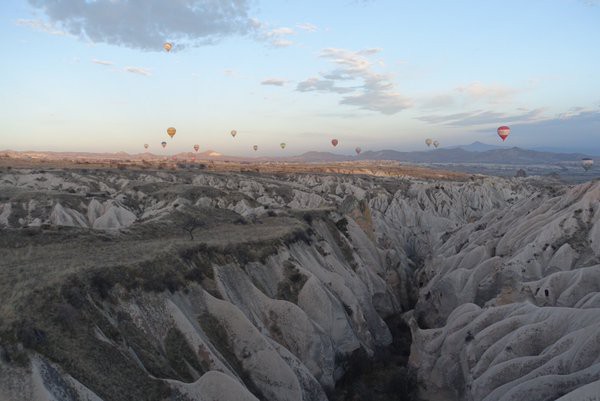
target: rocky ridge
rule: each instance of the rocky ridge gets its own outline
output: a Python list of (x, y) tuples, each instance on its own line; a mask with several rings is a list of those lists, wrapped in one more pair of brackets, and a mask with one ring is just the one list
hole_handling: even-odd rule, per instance
[[(412, 329), (411, 361), (424, 384), (420, 396), (433, 400), (438, 393), (449, 399), (509, 399), (545, 389), (539, 400), (561, 395), (597, 380), (598, 358), (578, 362), (583, 351), (599, 354), (591, 333), (597, 324), (598, 297), (599, 187), (598, 182), (567, 189), (543, 184), (535, 179), (497, 179), (477, 177), (465, 182), (415, 180), (348, 175), (289, 174), (283, 175), (217, 173), (21, 171), (0, 174), (0, 219), (3, 259), (0, 268), (2, 279), (0, 394), (6, 399), (108, 400), (135, 399), (221, 400), (232, 399), (301, 400), (336, 399), (337, 386), (360, 355), (373, 360), (396, 342), (389, 320), (404, 313)], [(548, 387), (549, 376), (568, 373), (570, 380)], [(518, 385), (512, 394), (501, 389)]]

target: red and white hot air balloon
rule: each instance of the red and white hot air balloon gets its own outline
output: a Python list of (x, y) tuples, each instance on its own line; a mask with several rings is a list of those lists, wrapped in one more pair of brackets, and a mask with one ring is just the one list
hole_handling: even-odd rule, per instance
[(198, 146), (200, 145), (196, 144), (193, 146), (193, 150), (194, 149), (196, 153), (198, 152), (200, 147)]
[(332, 138), (331, 143), (335, 148), (337, 146), (339, 142), (338, 139), (333, 139)]
[(498, 135), (504, 142), (510, 134), (510, 128), (507, 126), (500, 126), (497, 130)]

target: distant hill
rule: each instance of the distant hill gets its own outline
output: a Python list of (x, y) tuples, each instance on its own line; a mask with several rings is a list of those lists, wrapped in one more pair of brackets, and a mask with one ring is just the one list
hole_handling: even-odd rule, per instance
[(400, 152), (392, 150), (372, 151), (368, 151), (361, 155), (360, 159), (367, 160), (379, 159), (388, 160), (395, 160), (413, 163), (466, 163), (489, 164), (550, 164), (564, 162), (575, 162), (589, 156), (582, 154), (574, 153), (572, 154), (562, 153), (540, 152), (513, 147), (511, 148), (503, 148), (484, 151), (468, 151), (461, 148), (450, 149), (446, 148), (437, 149), (432, 151), (408, 152)]
[(469, 145), (451, 148), (442, 148), (424, 151), (402, 152), (394, 150), (364, 151), (360, 156), (336, 154), (338, 153), (310, 151), (300, 155), (285, 157), (252, 157), (228, 156), (212, 150), (199, 153), (184, 152), (173, 155), (147, 153), (129, 154), (124, 152), (112, 153), (94, 153), (76, 152), (0, 151), (0, 156), (4, 155), (17, 158), (42, 159), (57, 160), (61, 159), (82, 160), (157, 160), (166, 158), (189, 159), (194, 157), (198, 160), (224, 160), (250, 162), (294, 162), (303, 163), (336, 162), (364, 160), (389, 160), (410, 163), (422, 163), (433, 164), (438, 163), (527, 165), (542, 164), (554, 164), (566, 162), (578, 162), (585, 157), (591, 157), (600, 163), (600, 157), (594, 157), (580, 153), (560, 153), (529, 150), (516, 147), (502, 147), (475, 142)]
[(483, 152), (491, 150), (503, 149), (507, 149), (509, 146), (502, 146), (487, 144), (477, 141), (467, 145), (461, 145), (455, 146), (445, 147), (445, 149), (457, 149), (459, 148), (467, 151), (474, 152)]

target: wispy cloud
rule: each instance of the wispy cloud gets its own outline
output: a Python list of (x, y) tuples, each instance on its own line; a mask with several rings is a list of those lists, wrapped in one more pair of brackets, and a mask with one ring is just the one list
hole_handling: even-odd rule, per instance
[(547, 119), (544, 115), (544, 109), (539, 108), (532, 110), (522, 111), (518, 113), (507, 113), (484, 110), (477, 110), (466, 112), (450, 114), (434, 114), (418, 117), (418, 119), (427, 123), (461, 127), (470, 126), (475, 126), (500, 123), (505, 124), (521, 122), (532, 122)]
[(232, 77), (236, 74), (234, 70), (230, 69), (225, 69), (223, 72), (224, 75), (228, 77)]
[[(214, 43), (226, 36), (249, 34), (257, 29), (257, 22), (249, 16), (251, 0), (222, 1), (218, 0), (194, 0), (176, 1), (154, 0), (55, 0), (51, 1), (41, 0), (28, 0), (32, 6), (42, 11), (52, 25), (60, 25), (65, 31), (95, 43), (106, 43), (140, 49), (160, 51), (163, 41), (168, 40), (177, 43), (177, 48), (202, 45)], [(46, 30), (45, 23), (33, 23), (22, 22)]]
[(295, 33), (293, 29), (292, 28), (284, 27), (280, 27), (267, 32), (267, 36), (270, 37), (277, 37), (287, 35), (291, 35)]
[(346, 87), (342, 87), (336, 86), (335, 80), (327, 79), (320, 79), (316, 77), (313, 77), (301, 82), (297, 84), (297, 91), (304, 92), (309, 92), (313, 91), (322, 92), (328, 92), (340, 94), (349, 93), (354, 91), (354, 88)]
[(92, 59), (92, 63), (104, 66), (113, 66), (114, 64), (113, 62), (109, 61), (100, 60), (96, 59)]
[(294, 43), (295, 42), (285, 39), (276, 39), (271, 42), (274, 47), (288, 47), (293, 45)]
[(294, 44), (288, 37), (295, 34), (295, 32), (292, 28), (286, 27), (281, 27), (273, 29), (264, 31), (262, 35), (272, 46), (277, 47), (288, 47)]
[(308, 32), (314, 32), (318, 31), (318, 27), (316, 25), (309, 23), (302, 23), (297, 25), (298, 29)]
[(127, 72), (140, 75), (146, 76), (150, 76), (151, 74), (151, 72), (147, 69), (139, 67), (126, 67), (123, 69)]
[(474, 82), (467, 85), (456, 88), (456, 91), (471, 97), (476, 100), (485, 100), (491, 103), (497, 103), (510, 98), (519, 91), (514, 88), (496, 84), (487, 85), (480, 82)]
[(62, 30), (58, 29), (52, 25), (47, 23), (40, 20), (21, 19), (16, 20), (16, 24), (20, 26), (26, 26), (36, 30), (44, 32), (52, 35), (56, 35), (61, 36), (68, 35), (68, 33)]
[(270, 78), (263, 80), (261, 83), (261, 85), (272, 86), (278, 86), (280, 87), (285, 85), (288, 81), (283, 79), (277, 78)]
[[(345, 95), (340, 99), (339, 104), (355, 106), (361, 109), (379, 112), (383, 114), (395, 114), (411, 106), (413, 101), (397, 92), (391, 75), (378, 73), (374, 69), (374, 64), (367, 58), (382, 51), (378, 48), (373, 48), (356, 51), (334, 48), (323, 49), (319, 57), (330, 60), (337, 68), (331, 71), (322, 74), (322, 78), (313, 77), (299, 83), (296, 89), (301, 92), (308, 92), (312, 91), (333, 93)], [(350, 86), (340, 86), (344, 82), (350, 83)]]

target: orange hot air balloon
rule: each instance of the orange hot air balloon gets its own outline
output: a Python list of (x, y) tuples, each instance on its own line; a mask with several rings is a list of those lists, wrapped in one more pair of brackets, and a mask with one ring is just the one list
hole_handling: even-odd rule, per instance
[(168, 42), (167, 42), (163, 44), (163, 47), (165, 51), (170, 52), (173, 47), (173, 44)]
[(253, 150), (256, 151), (258, 150), (258, 145), (253, 145)]
[(335, 148), (337, 146), (339, 142), (338, 141), (337, 139), (333, 139), (332, 138), (331, 143)]
[(161, 146), (164, 148), (166, 148), (167, 144), (167, 142), (163, 141), (162, 143), (161, 141)]
[(504, 141), (505, 141), (510, 134), (511, 129), (507, 126), (500, 126), (497, 130), (497, 132), (500, 138)]
[(356, 147), (355, 150), (356, 154), (359, 155), (361, 153), (362, 149), (360, 147)]
[(167, 129), (167, 133), (172, 139), (176, 133), (176, 129), (173, 127), (171, 127)]
[(198, 146), (200, 145), (196, 144), (193, 146), (193, 149), (196, 151), (194, 152), (198, 152), (200, 147)]

